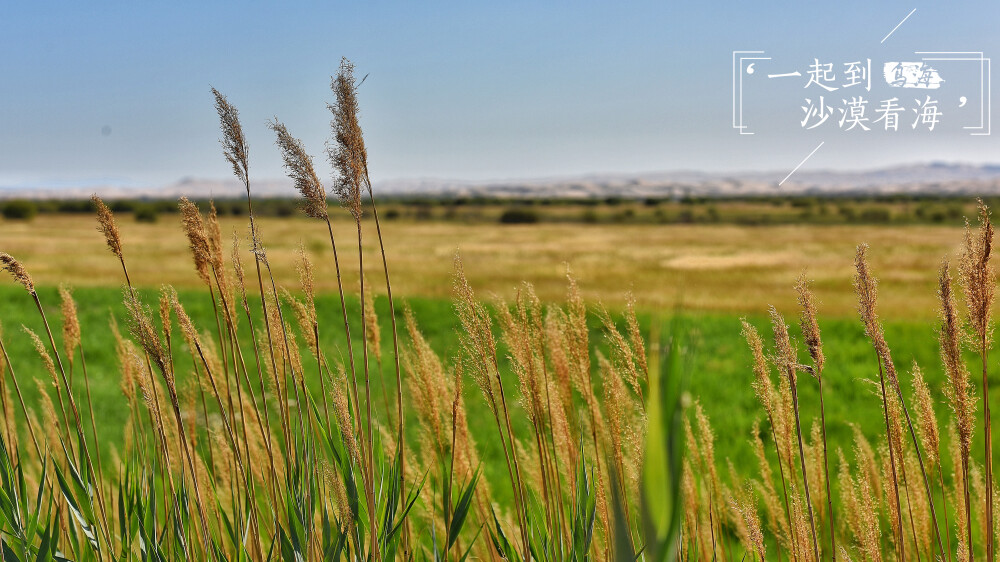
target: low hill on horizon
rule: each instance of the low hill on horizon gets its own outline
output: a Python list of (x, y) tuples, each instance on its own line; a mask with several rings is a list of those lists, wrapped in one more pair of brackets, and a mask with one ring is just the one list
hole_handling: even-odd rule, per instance
[[(375, 182), (376, 193), (387, 196), (420, 197), (556, 198), (577, 199), (614, 197), (629, 198), (680, 198), (690, 196), (716, 198), (794, 195), (841, 196), (902, 194), (952, 196), (975, 195), (989, 196), (1000, 194), (1000, 164), (981, 165), (933, 162), (856, 171), (800, 170), (785, 179), (787, 172), (720, 173), (689, 171), (593, 174), (544, 178), (483, 181), (443, 179), (400, 179)], [(191, 197), (225, 199), (245, 196), (245, 190), (238, 181), (187, 177), (168, 185), (153, 187), (132, 187), (125, 185), (48, 186), (42, 185), (0, 186), (0, 199), (83, 199), (94, 193), (109, 199), (171, 199), (184, 195)], [(251, 186), (255, 197), (270, 198), (293, 197), (297, 195), (290, 181), (286, 179), (253, 180)]]

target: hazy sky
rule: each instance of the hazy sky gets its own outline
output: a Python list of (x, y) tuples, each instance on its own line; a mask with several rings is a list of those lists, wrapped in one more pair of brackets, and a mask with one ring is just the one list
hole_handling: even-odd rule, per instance
[[(482, 2), (378, 2), (242, 3), (238, 8), (214, 2), (108, 3), (7, 2), (0, 6), (0, 186), (104, 183), (158, 185), (185, 177), (228, 178), (229, 169), (220, 152), (210, 86), (220, 88), (239, 109), (251, 146), (251, 173), (258, 178), (281, 177), (280, 159), (265, 121), (276, 116), (307, 144), (325, 174), (324, 144), (329, 136), (329, 81), (343, 55), (355, 61), (359, 77), (369, 75), (359, 91), (373, 179), (416, 178), (490, 179), (591, 173), (672, 170), (790, 170), (823, 141), (806, 168), (863, 168), (913, 161), (1000, 162), (1000, 135), (972, 136), (960, 127), (975, 120), (979, 109), (978, 64), (969, 62), (938, 63), (946, 84), (936, 92), (891, 89), (880, 79), (883, 61), (917, 60), (913, 51), (983, 51), (987, 57), (1000, 55), (1000, 2), (662, 2), (602, 3)], [(836, 111), (826, 126), (807, 131), (800, 124), (806, 97), (816, 102), (822, 93), (828, 106), (843, 107), (842, 97), (866, 96), (870, 121), (880, 100), (897, 94), (906, 108), (897, 133), (840, 129)], [(844, 81), (843, 62), (872, 59), (873, 89), (827, 92), (804, 87), (811, 62), (833, 63), (838, 81)], [(745, 76), (744, 119), (757, 134), (740, 136), (732, 127), (732, 51), (764, 50), (773, 60)], [(937, 130), (911, 129), (913, 103), (929, 93), (939, 98), (941, 117)], [(767, 78), (765, 74), (795, 72), (804, 78)], [(909, 13), (910, 17), (883, 43), (879, 42)]]

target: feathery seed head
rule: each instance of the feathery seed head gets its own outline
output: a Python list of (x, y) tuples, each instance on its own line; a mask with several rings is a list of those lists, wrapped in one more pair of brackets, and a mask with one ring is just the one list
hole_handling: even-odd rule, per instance
[(959, 281), (964, 291), (968, 314), (968, 320), (977, 341), (977, 346), (985, 345), (988, 349), (992, 338), (991, 311), (994, 298), (995, 282), (995, 271), (990, 261), (994, 230), (991, 223), (989, 209), (979, 200), (980, 226), (974, 233), (967, 220), (963, 248), (959, 263)]
[(641, 393), (639, 383), (642, 372), (635, 357), (632, 346), (620, 332), (605, 307), (601, 304), (598, 314), (604, 325), (606, 336), (609, 341), (615, 366), (637, 395)]
[(305, 304), (310, 316), (312, 323), (317, 321), (315, 306), (315, 292), (313, 272), (313, 267), (304, 246), (300, 244), (297, 250), (299, 261), (296, 265), (299, 277), (300, 285), (305, 297)]
[(544, 322), (545, 338), (545, 345), (552, 367), (554, 392), (559, 398), (565, 415), (574, 411), (572, 400), (573, 392), (572, 373), (568, 348), (567, 337), (564, 331), (566, 323), (566, 315), (561, 308), (553, 306), (548, 309)]
[(888, 379), (892, 388), (899, 388), (898, 377), (884, 333), (883, 327), (877, 313), (877, 280), (871, 272), (867, 257), (868, 244), (860, 244), (857, 249), (855, 261), (856, 271), (854, 285), (859, 304), (858, 310), (865, 328), (865, 333), (871, 342), (876, 353), (885, 370), (885, 375)]
[(287, 353), (291, 374), (295, 380), (301, 384), (304, 380), (304, 370), (301, 357), (300, 348), (296, 340), (295, 334), (291, 329), (291, 325), (286, 321), (284, 324), (284, 332), (288, 337)]
[(941, 324), (939, 330), (940, 353), (947, 377), (946, 393), (950, 406), (954, 413), (962, 455), (968, 459), (975, 422), (976, 399), (971, 391), (970, 374), (961, 353), (961, 334), (956, 302), (952, 287), (952, 280), (948, 263), (944, 262), (941, 268), (938, 293), (941, 301)]
[(335, 95), (335, 103), (328, 106), (333, 114), (332, 126), (335, 143), (327, 149), (329, 159), (336, 172), (334, 190), (340, 199), (343, 206), (349, 210), (356, 220), (360, 220), (362, 212), (361, 201), (361, 191), (367, 180), (367, 155), (362, 132), (358, 120), (358, 104), (353, 63), (344, 58), (341, 63), (338, 75), (332, 81), (331, 87)]
[(346, 373), (343, 366), (339, 364), (337, 376), (332, 385), (332, 399), (334, 406), (335, 415), (348, 453), (354, 462), (360, 462), (357, 440), (354, 433), (348, 407), (348, 391), (345, 387)]
[(543, 380), (542, 367), (544, 360), (540, 355), (538, 344), (542, 343), (540, 320), (540, 304), (530, 284), (525, 284), (524, 288), (518, 290), (516, 306), (516, 315), (511, 313), (511, 309), (501, 300), (497, 299), (496, 308), (499, 313), (503, 339), (506, 343), (513, 368), (519, 380), (521, 391), (521, 400), (530, 421), (537, 427), (542, 424), (547, 416), (543, 403)]
[(59, 292), (61, 299), (61, 313), (63, 321), (63, 328), (62, 326), (64, 344), (66, 355), (71, 365), (73, 364), (75, 350), (79, 346), (81, 338), (81, 331), (77, 313), (77, 309), (72, 297), (70, 290), (62, 283), (59, 288)]
[[(617, 370), (602, 354), (598, 352), (597, 357), (604, 388), (603, 402), (606, 410), (612, 453), (612, 457), (619, 466), (625, 468), (625, 474), (620, 475), (630, 480), (634, 479), (636, 475), (625, 462), (624, 451), (631, 448), (638, 436), (635, 422), (631, 413), (637, 409), (630, 396), (622, 375)], [(707, 427), (707, 417), (704, 421), (699, 417), (699, 426), (703, 433), (702, 438)], [(711, 443), (705, 446), (711, 449)], [(703, 414), (699, 408), (698, 413)]]
[(171, 312), (171, 303), (170, 301), (172, 289), (166, 286), (162, 286), (159, 301), (159, 312), (163, 334), (168, 346), (170, 345), (172, 329)]
[(791, 385), (795, 385), (798, 365), (795, 351), (791, 343), (787, 325), (774, 306), (769, 306), (769, 313), (772, 321), (772, 325), (775, 342), (775, 355), (773, 360), (776, 366), (785, 373)]
[(56, 380), (56, 372), (54, 363), (52, 358), (39, 336), (33, 331), (25, 326), (22, 325), (22, 329), (28, 334), (36, 351), (42, 360), (46, 370), (52, 378), (54, 383)]
[[(224, 265), (221, 228), (218, 219), (218, 213), (213, 200), (209, 200), (209, 204), (210, 208), (208, 216), (206, 237), (209, 248), (211, 261), (212, 265), (221, 273)], [(220, 276), (220, 282), (223, 277)]]
[(754, 381), (752, 385), (758, 399), (769, 415), (773, 416), (773, 402), (774, 390), (764, 352), (763, 342), (757, 330), (746, 319), (742, 319), (742, 333), (750, 348), (754, 359)]
[(212, 92), (215, 98), (215, 105), (220, 121), (223, 137), (221, 141), (225, 158), (229, 161), (237, 178), (249, 187), (248, 176), (248, 146), (242, 130), (237, 109), (229, 103), (226, 97), (213, 87)]
[(29, 293), (34, 294), (35, 291), (32, 279), (22, 264), (10, 255), (4, 252), (0, 252), (0, 264), (2, 264), (2, 269), (8, 271), (16, 281), (23, 285)]
[(642, 336), (635, 310), (635, 297), (630, 291), (626, 296), (626, 318), (628, 329), (629, 340), (632, 347), (633, 356), (644, 379), (648, 377), (648, 363), (645, 346), (645, 341)]
[(172, 394), (174, 390), (173, 374), (169, 368), (169, 361), (159, 336), (153, 325), (150, 310), (139, 299), (135, 291), (126, 290), (124, 300), (129, 319), (128, 327), (132, 335), (139, 343), (151, 360), (157, 367), (165, 379)]
[(700, 448), (702, 460), (705, 464), (709, 472), (715, 472), (715, 465), (714, 446), (715, 436), (708, 418), (700, 402), (695, 402), (695, 416), (698, 428), (698, 438), (700, 442)]
[(189, 241), (189, 246), (192, 251), (195, 267), (202, 281), (210, 285), (209, 267), (212, 261), (208, 237), (202, 218), (197, 206), (186, 197), (182, 196), (179, 201), (179, 207), (181, 215), (183, 229)]
[(102, 200), (102, 199), (95, 194), (91, 196), (91, 200), (95, 206), (99, 225), (98, 230), (104, 234), (108, 247), (117, 258), (123, 259), (120, 234), (111, 211)]
[(566, 316), (564, 327), (572, 370), (571, 380), (580, 392), (584, 393), (588, 387), (588, 382), (590, 375), (589, 329), (587, 325), (587, 310), (580, 289), (568, 266), (566, 274), (568, 284)]
[(466, 361), (472, 376), (483, 392), (488, 404), (495, 411), (495, 396), (489, 370), (491, 365), (495, 367), (496, 355), (496, 342), (492, 330), (492, 319), (483, 305), (476, 301), (474, 292), (468, 282), (460, 255), (456, 253), (454, 260), (455, 268), (455, 278), (454, 285), (456, 296), (456, 309), (463, 328), (461, 334), (462, 344)]
[(276, 133), (277, 138), (276, 142), (281, 152), (284, 163), (284, 167), (289, 178), (293, 180), (295, 188), (300, 192), (304, 199), (302, 208), (307, 216), (324, 220), (328, 218), (328, 209), (325, 192), (315, 171), (312, 158), (306, 151), (302, 142), (291, 136), (285, 125), (275, 119), (268, 122), (268, 126)]
[(918, 429), (922, 445), (927, 455), (929, 464), (933, 466), (937, 464), (938, 460), (940, 443), (938, 423), (934, 411), (930, 390), (924, 379), (921, 371), (915, 361), (912, 370)]
[(816, 376), (821, 378), (825, 360), (817, 317), (815, 298), (809, 286), (809, 282), (803, 273), (798, 280), (795, 287), (802, 312), (800, 322), (804, 340), (810, 355), (816, 367)]
[[(48, 442), (48, 448), (55, 448), (59, 442), (63, 440), (58, 429), (61, 425), (49, 392), (48, 386), (40, 379), (35, 379), (36, 386), (40, 400), (39, 406), (42, 412), (42, 419), (44, 423), (45, 433), (45, 437)], [(34, 424), (37, 426), (41, 424)]]
[(197, 346), (200, 346), (201, 339), (192, 321), (179, 301), (176, 291), (171, 290), (170, 300), (179, 325), (186, 338)]
[(859, 313), (865, 326), (866, 334), (871, 338), (876, 332), (880, 332), (881, 328), (878, 322), (876, 309), (877, 297), (877, 280), (872, 275), (869, 268), (867, 257), (868, 245), (863, 243), (857, 247), (855, 262), (856, 272), (854, 280), (854, 285), (859, 301)]
[(305, 304), (294, 297), (285, 287), (280, 287), (281, 297), (290, 305), (301, 333), (307, 344), (307, 348), (315, 357), (317, 353), (317, 341), (315, 337), (314, 324), (314, 318), (310, 313)]
[(734, 521), (737, 525), (740, 537), (745, 549), (754, 553), (761, 560), (765, 560), (765, 551), (763, 531), (759, 515), (757, 511), (757, 500), (748, 481), (745, 490), (740, 494), (732, 494), (729, 500), (730, 506), (734, 516)]
[[(454, 368), (454, 390), (452, 404), (452, 433), (454, 442), (455, 462), (454, 473), (461, 478), (469, 478), (480, 463), (472, 436), (469, 430), (467, 416), (462, 393), (464, 375), (460, 361)], [(488, 494), (488, 489), (484, 489), (483, 493)]]
[(453, 404), (450, 389), (451, 384), (439, 359), (419, 329), (409, 305), (403, 307), (406, 328), (412, 344), (405, 356), (405, 365), (411, 381), (411, 389), (413, 408), (417, 413), (426, 431), (428, 437), (433, 441), (437, 452), (442, 453), (450, 446), (450, 437), (444, 430), (445, 414)]
[(110, 329), (115, 341), (116, 354), (121, 365), (122, 375), (120, 382), (120, 387), (127, 399), (131, 403), (134, 397), (134, 389), (137, 382), (136, 370), (130, 360), (132, 355), (129, 351), (129, 346), (133, 345), (132, 342), (123, 338), (119, 330), (117, 322), (114, 316), (111, 316), (109, 324)]

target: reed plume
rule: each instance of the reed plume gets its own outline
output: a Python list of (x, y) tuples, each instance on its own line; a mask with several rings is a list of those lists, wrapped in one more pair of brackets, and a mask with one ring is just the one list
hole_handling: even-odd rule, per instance
[(825, 363), (821, 334), (817, 318), (817, 309), (814, 295), (804, 274), (799, 277), (795, 287), (801, 310), (800, 325), (806, 347), (813, 363), (812, 368), (812, 373), (818, 385), (820, 404), (820, 420), (822, 435), (822, 442), (823, 468), (822, 477), (826, 484), (827, 514), (830, 531), (831, 549), (831, 555), (834, 562), (838, 551), (836, 543), (835, 521), (829, 472), (829, 462), (827, 446), (827, 433), (823, 385), (823, 371)]
[(303, 294), (305, 309), (307, 313), (307, 317), (313, 325), (318, 324), (318, 317), (316, 312), (315, 299), (315, 287), (314, 280), (313, 265), (304, 247), (300, 244), (296, 251), (298, 258), (296, 265), (301, 290)]
[(630, 345), (632, 349), (632, 356), (635, 360), (640, 374), (643, 380), (648, 379), (648, 365), (645, 340), (641, 331), (636, 314), (636, 302), (635, 297), (631, 292), (626, 295), (626, 310), (625, 317)]
[(759, 420), (755, 420), (751, 433), (751, 442), (761, 475), (759, 486), (762, 495), (762, 499), (769, 522), (769, 527), (780, 547), (791, 548), (793, 542), (790, 533), (790, 515), (787, 502), (787, 490), (783, 473), (783, 468), (779, 462), (784, 503), (784, 517), (782, 517), (780, 502), (773, 481), (773, 471), (770, 463), (766, 455), (764, 442), (761, 437), (761, 430)]
[(333, 189), (346, 209), (354, 216), (355, 220), (360, 220), (362, 214), (361, 191), (367, 176), (367, 153), (358, 117), (359, 108), (356, 92), (353, 63), (344, 58), (341, 62), (338, 74), (332, 81), (331, 87), (336, 97), (335, 103), (328, 106), (333, 115), (332, 127), (336, 142), (327, 149), (330, 161), (337, 173), (336, 181)]
[(972, 392), (970, 374), (961, 353), (961, 321), (958, 315), (956, 300), (952, 288), (952, 280), (949, 265), (945, 260), (940, 270), (938, 295), (941, 303), (939, 335), (940, 353), (947, 378), (947, 383), (945, 391), (953, 415), (957, 436), (953, 441), (958, 450), (958, 455), (953, 456), (953, 460), (961, 463), (960, 473), (962, 489), (961, 505), (964, 509), (964, 519), (959, 518), (968, 536), (960, 536), (960, 545), (966, 547), (968, 560), (972, 559), (970, 492), (968, 487), (971, 447), (975, 421), (976, 399)]
[[(992, 439), (987, 360), (992, 341), (992, 309), (996, 279), (995, 271), (990, 262), (994, 231), (987, 206), (980, 199), (979, 204), (980, 225), (977, 231), (973, 231), (967, 220), (963, 248), (959, 262), (959, 281), (963, 289), (968, 313), (968, 323), (972, 332), (971, 338), (982, 360), (982, 382), (984, 433), (984, 470), (986, 494), (985, 517), (987, 529), (993, 529), (994, 515), (993, 510)], [(990, 562), (995, 558), (995, 538), (993, 532), (985, 532), (986, 558)]]
[(210, 250), (209, 241), (203, 219), (197, 206), (186, 197), (182, 196), (179, 201), (179, 208), (181, 216), (183, 230), (189, 242), (189, 246), (192, 252), (195, 268), (202, 281), (207, 285), (211, 285), (210, 268), (212, 261), (212, 254)]
[(121, 260), (123, 259), (120, 233), (111, 211), (99, 196), (95, 194), (90, 198), (96, 209), (96, 213), (99, 225), (98, 230), (104, 235), (108, 247), (113, 254)]
[(345, 443), (345, 446), (355, 463), (361, 464), (361, 460), (357, 442), (352, 427), (351, 418), (348, 409), (348, 390), (342, 387), (342, 383), (337, 381), (347, 381), (346, 373), (341, 365), (338, 370), (338, 375), (331, 386), (332, 400), (337, 423)]
[[(359, 272), (362, 282), (362, 301), (364, 301), (364, 267), (361, 220), (362, 216), (361, 191), (367, 176), (367, 158), (362, 131), (358, 119), (358, 104), (352, 63), (345, 58), (341, 62), (338, 74), (331, 84), (336, 100), (329, 108), (333, 115), (332, 128), (335, 142), (327, 148), (329, 159), (335, 171), (334, 190), (340, 200), (343, 207), (351, 213), (356, 223)], [(362, 345), (362, 366), (364, 377), (365, 401), (365, 421), (368, 480), (373, 487), (375, 478), (373, 461), (374, 433), (367, 345)], [(370, 525), (375, 528), (374, 490), (368, 490)], [(367, 320), (364, 314), (364, 302), (362, 302), (362, 336), (367, 332)], [(373, 534), (371, 546), (372, 552), (378, 555), (378, 546)]]
[(64, 345), (65, 352), (72, 369), (75, 352), (81, 341), (81, 331), (77, 313), (77, 308), (69, 289), (64, 285), (59, 285), (59, 291), (61, 302), (61, 312), (63, 320), (63, 324), (62, 328)]
[(758, 559), (762, 562), (765, 560), (765, 547), (763, 533), (757, 507), (757, 502), (752, 490), (748, 485), (742, 493), (732, 495), (730, 499), (730, 505), (734, 518), (739, 524), (739, 534), (746, 550), (752, 552), (754, 561)]
[[(59, 406), (60, 414), (56, 414), (55, 409), (41, 379), (35, 380), (43, 400), (41, 407), (47, 433), (48, 447), (55, 448), (61, 443), (69, 443), (72, 450), (71, 435), (66, 407), (62, 397), (62, 390), (59, 384), (59, 378), (56, 373), (55, 364), (38, 335), (26, 326), (21, 327), (29, 337), (36, 352), (41, 360), (45, 370), (51, 380), (51, 385), (55, 391)], [(60, 434), (61, 429), (64, 433)]]
[(912, 373), (914, 396), (915, 401), (918, 432), (929, 462), (932, 466), (937, 464), (939, 460), (940, 441), (938, 424), (934, 411), (931, 392), (918, 365), (914, 361)]
[(769, 310), (772, 322), (776, 350), (774, 360), (780, 371), (783, 371), (791, 391), (793, 410), (799, 453), (800, 467), (803, 480), (803, 486), (814, 555), (815, 560), (820, 560), (817, 533), (810, 494), (808, 475), (806, 465), (802, 434), (801, 419), (799, 412), (797, 382), (797, 377), (796, 373), (798, 366), (796, 355), (791, 343), (787, 325), (782, 317), (772, 305)]
[(630, 342), (618, 329), (607, 310), (602, 306), (599, 311), (599, 315), (605, 328), (605, 332), (611, 346), (615, 366), (632, 389), (641, 399), (643, 395), (641, 385), (645, 377), (645, 370), (642, 366), (643, 360), (637, 360), (636, 355)]
[(513, 494), (515, 499), (515, 509), (519, 522), (523, 551), (526, 560), (530, 557), (526, 523), (527, 519), (525, 491), (522, 481), (513, 432), (498, 364), (496, 340), (492, 330), (492, 319), (484, 306), (477, 301), (465, 275), (464, 268), (460, 255), (456, 253), (454, 260), (455, 272), (454, 288), (456, 296), (456, 310), (463, 328), (461, 338), (467, 367), (472, 371), (472, 376), (480, 387), (494, 416), (501, 443), (503, 447)]
[(968, 322), (978, 345), (984, 339), (988, 347), (991, 342), (992, 330), (992, 307), (994, 296), (996, 273), (990, 262), (994, 230), (990, 218), (989, 210), (980, 200), (980, 226), (975, 232), (967, 222), (962, 252), (959, 262), (959, 281), (963, 290), (968, 311)]
[(276, 120), (268, 121), (268, 126), (274, 131), (277, 137), (276, 143), (280, 150), (284, 163), (284, 168), (303, 198), (302, 211), (310, 217), (324, 220), (328, 219), (328, 209), (325, 191), (315, 171), (312, 158), (306, 151), (302, 142), (291, 135), (284, 124)]
[(230, 164), (236, 177), (246, 184), (249, 196), (248, 157), (248, 146), (240, 123), (238, 110), (231, 104), (226, 97), (213, 87), (212, 92), (215, 98), (215, 107), (218, 114), (223, 135), (221, 143), (225, 157)]
[[(878, 318), (876, 309), (877, 299), (877, 280), (870, 272), (867, 256), (868, 244), (860, 244), (857, 249), (855, 261), (856, 273), (854, 281), (855, 290), (859, 300), (859, 311), (866, 333), (874, 348), (879, 365), (879, 381), (887, 438), (891, 440), (892, 430), (890, 419), (890, 398), (886, 390), (886, 377), (888, 376), (890, 386), (895, 382), (896, 371), (889, 355), (889, 350), (885, 340), (882, 325)], [(898, 509), (899, 497), (895, 451), (895, 447), (890, 446), (888, 450), (889, 466), (893, 493), (890, 497), (890, 505), (898, 506), (892, 513), (895, 517), (892, 528), (902, 533), (902, 520)], [(897, 534), (896, 547), (901, 558), (905, 558), (905, 541)]]
[[(75, 351), (79, 348), (84, 381), (91, 428), (96, 451), (98, 471), (103, 472), (103, 465), (101, 457), (100, 448), (95, 445), (99, 444), (90, 385), (90, 379), (87, 374), (86, 365), (82, 344), (82, 334), (77, 312), (76, 304), (68, 287), (61, 284), (59, 288), (61, 303), (61, 313), (63, 321), (62, 327), (64, 348), (70, 367), (70, 381), (72, 385)], [(0, 369), (0, 375), (2, 375), (2, 369)]]
[(439, 462), (443, 460), (450, 446), (450, 438), (444, 429), (445, 415), (451, 405), (452, 396), (450, 390), (451, 385), (440, 360), (435, 354), (419, 329), (411, 309), (407, 305), (404, 309), (405, 324), (411, 341), (411, 352), (403, 356), (411, 384), (411, 392), (414, 409), (418, 414), (434, 447), (434, 453), (438, 456)]
[(14, 280), (19, 283), (31, 294), (35, 293), (34, 285), (31, 277), (21, 263), (10, 255), (4, 252), (0, 252), (0, 264), (2, 264), (2, 269), (10, 273)]
[(42, 418), (42, 425), (45, 429), (45, 438), (47, 442), (46, 446), (50, 449), (54, 449), (65, 443), (69, 440), (68, 436), (60, 432), (63, 422), (63, 417), (56, 413), (56, 409), (49, 393), (48, 387), (54, 385), (44, 383), (42, 379), (36, 379), (34, 380), (39, 397), (39, 408)]
[(159, 335), (152, 322), (149, 308), (141, 302), (136, 294), (131, 291), (127, 291), (124, 298), (126, 309), (129, 315), (129, 321), (128, 328), (132, 335), (138, 342), (156, 367), (163, 375), (168, 388), (172, 393), (176, 390), (173, 372), (169, 367), (169, 360)]
[[(880, 382), (886, 418), (887, 434), (891, 440), (892, 433), (890, 421), (888, 417), (894, 408), (899, 408), (903, 414), (920, 469), (925, 494), (930, 510), (933, 528), (940, 558), (945, 558), (944, 544), (938, 528), (936, 510), (929, 480), (916, 430), (905, 401), (888, 345), (885, 340), (883, 327), (877, 313), (877, 282), (871, 273), (867, 261), (867, 245), (863, 244), (858, 247), (855, 261), (857, 273), (855, 277), (855, 288), (859, 298), (859, 311), (865, 326), (865, 331), (875, 350), (879, 362)], [(890, 401), (885, 395), (885, 384), (888, 378), (889, 388), (894, 391), (895, 399)], [(903, 459), (890, 458), (890, 463), (894, 477), (896, 460), (902, 463)], [(894, 457), (892, 447), (890, 447), (890, 457)], [(901, 557), (903, 547), (900, 543)], [(899, 464), (901, 470), (906, 468)], [(898, 502), (898, 491), (896, 497)]]

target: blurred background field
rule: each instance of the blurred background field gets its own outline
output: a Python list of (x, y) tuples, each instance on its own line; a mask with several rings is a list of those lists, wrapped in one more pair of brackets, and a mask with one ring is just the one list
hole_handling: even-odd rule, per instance
[[(882, 311), (889, 319), (926, 319), (934, 316), (936, 276), (942, 258), (953, 257), (961, 241), (962, 216), (970, 213), (973, 201), (957, 200), (937, 205), (949, 210), (942, 222), (917, 220), (911, 209), (925, 203), (907, 202), (910, 213), (903, 216), (900, 202), (851, 204), (897, 214), (888, 222), (842, 221), (829, 224), (805, 218), (778, 220), (798, 207), (793, 203), (738, 202), (686, 204), (699, 221), (661, 223), (641, 220), (588, 222), (549, 220), (512, 224), (496, 220), (511, 205), (479, 205), (479, 210), (492, 216), (447, 219), (449, 204), (435, 204), (431, 218), (413, 216), (422, 203), (388, 203), (382, 216), (397, 218), (385, 222), (386, 247), (397, 295), (442, 298), (450, 297), (454, 253), (460, 250), (471, 282), (481, 293), (511, 297), (521, 281), (532, 282), (544, 301), (563, 297), (567, 264), (580, 280), (585, 296), (617, 307), (631, 290), (640, 308), (649, 311), (672, 309), (742, 314), (761, 313), (769, 303), (789, 312), (794, 306), (787, 290), (802, 271), (815, 281), (824, 316), (853, 318), (855, 305), (851, 284), (855, 246), (865, 241), (873, 247), (871, 257), (882, 282)], [(107, 254), (91, 213), (41, 213), (31, 221), (9, 219), (0, 222), (0, 240), (5, 250), (25, 261), (40, 285), (118, 286), (121, 282), (117, 264)], [(197, 284), (178, 215), (161, 212), (144, 219), (141, 202), (137, 211), (119, 213), (133, 280), (140, 286), (154, 287), (167, 283), (186, 288)], [(336, 286), (333, 264), (327, 255), (328, 239), (324, 228), (300, 216), (287, 216), (272, 202), (272, 216), (261, 219), (261, 228), (278, 283), (292, 284), (296, 278), (293, 255), (301, 243), (316, 263), (318, 291), (332, 291)], [(247, 218), (225, 214), (220, 217), (224, 236), (239, 235), (248, 261)], [(649, 210), (642, 202), (604, 203), (587, 208), (610, 217), (613, 208)], [(335, 235), (347, 239), (353, 236), (353, 223), (334, 212)], [(356, 262), (344, 259), (343, 270), (348, 288), (357, 286)], [(530, 207), (557, 214), (582, 206), (578, 203)], [(718, 220), (704, 220), (707, 208), (727, 208)], [(368, 238), (364, 249), (374, 260), (377, 249)], [(831, 207), (848, 203), (830, 201), (816, 204)], [(172, 202), (162, 202), (163, 209), (176, 208)], [(219, 202), (223, 214), (230, 202)]]

